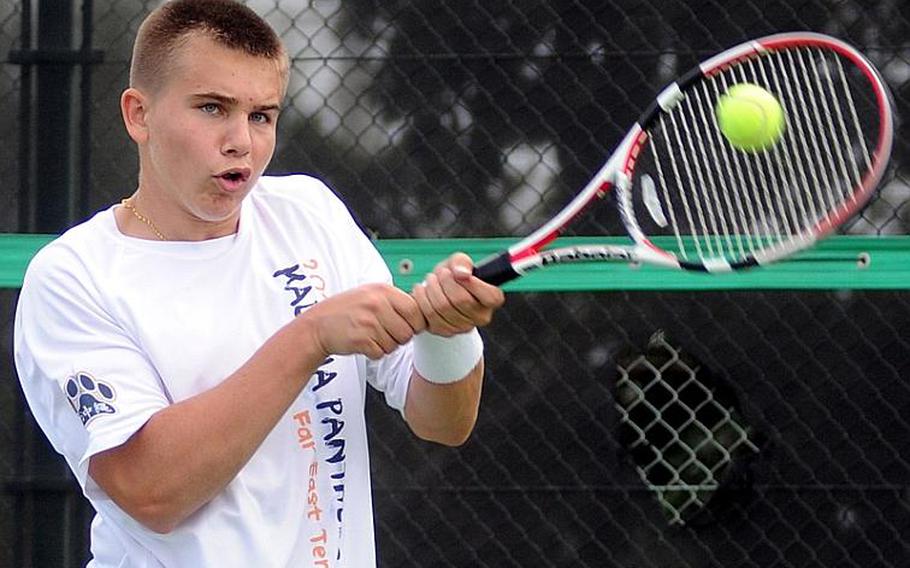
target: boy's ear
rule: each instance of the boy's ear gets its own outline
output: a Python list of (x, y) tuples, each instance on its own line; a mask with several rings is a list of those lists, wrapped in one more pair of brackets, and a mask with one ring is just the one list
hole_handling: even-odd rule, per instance
[(125, 90), (121, 96), (121, 113), (129, 136), (138, 144), (144, 143), (148, 138), (147, 116), (148, 112), (147, 98), (145, 94), (137, 89), (132, 87)]

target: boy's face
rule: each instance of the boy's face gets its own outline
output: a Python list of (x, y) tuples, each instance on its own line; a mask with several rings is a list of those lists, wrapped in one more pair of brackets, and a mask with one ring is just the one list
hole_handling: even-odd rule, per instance
[(178, 52), (163, 84), (154, 92), (145, 94), (145, 127), (140, 144), (141, 168), (140, 189), (158, 202), (157, 207), (168, 215), (169, 224), (176, 222), (182, 231), (226, 234), (235, 230), (242, 199), (247, 195), (271, 159), (275, 146), (277, 120), (285, 83), (275, 62), (221, 46), (205, 35), (193, 34)]

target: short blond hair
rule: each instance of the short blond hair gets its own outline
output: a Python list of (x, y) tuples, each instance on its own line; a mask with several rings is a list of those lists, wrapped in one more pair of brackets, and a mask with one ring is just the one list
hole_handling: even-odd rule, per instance
[(140, 26), (133, 49), (130, 70), (130, 86), (142, 89), (157, 90), (164, 82), (177, 52), (193, 34), (203, 34), (223, 46), (249, 55), (274, 60), (286, 88), (289, 71), (289, 61), (285, 47), (273, 29), (251, 9), (234, 0), (171, 0), (150, 13)]

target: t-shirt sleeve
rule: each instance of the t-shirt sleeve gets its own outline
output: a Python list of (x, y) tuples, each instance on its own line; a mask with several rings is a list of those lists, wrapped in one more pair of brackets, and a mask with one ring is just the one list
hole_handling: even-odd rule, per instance
[(157, 374), (147, 358), (125, 330), (105, 308), (102, 296), (82, 263), (70, 251), (52, 244), (37, 255), (29, 266), (17, 305), (14, 335), (14, 355), (19, 379), (34, 416), (57, 451), (64, 455), (80, 482), (90, 493), (95, 485), (87, 483), (88, 459), (93, 455), (122, 444), (156, 412), (170, 403)]

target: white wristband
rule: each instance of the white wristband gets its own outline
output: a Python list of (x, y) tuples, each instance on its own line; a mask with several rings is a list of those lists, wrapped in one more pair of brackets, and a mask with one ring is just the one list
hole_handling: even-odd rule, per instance
[(483, 340), (475, 327), (472, 331), (450, 337), (444, 337), (425, 332), (416, 335), (413, 339), (414, 369), (426, 380), (435, 383), (452, 383), (464, 378), (479, 362), (483, 354)]

